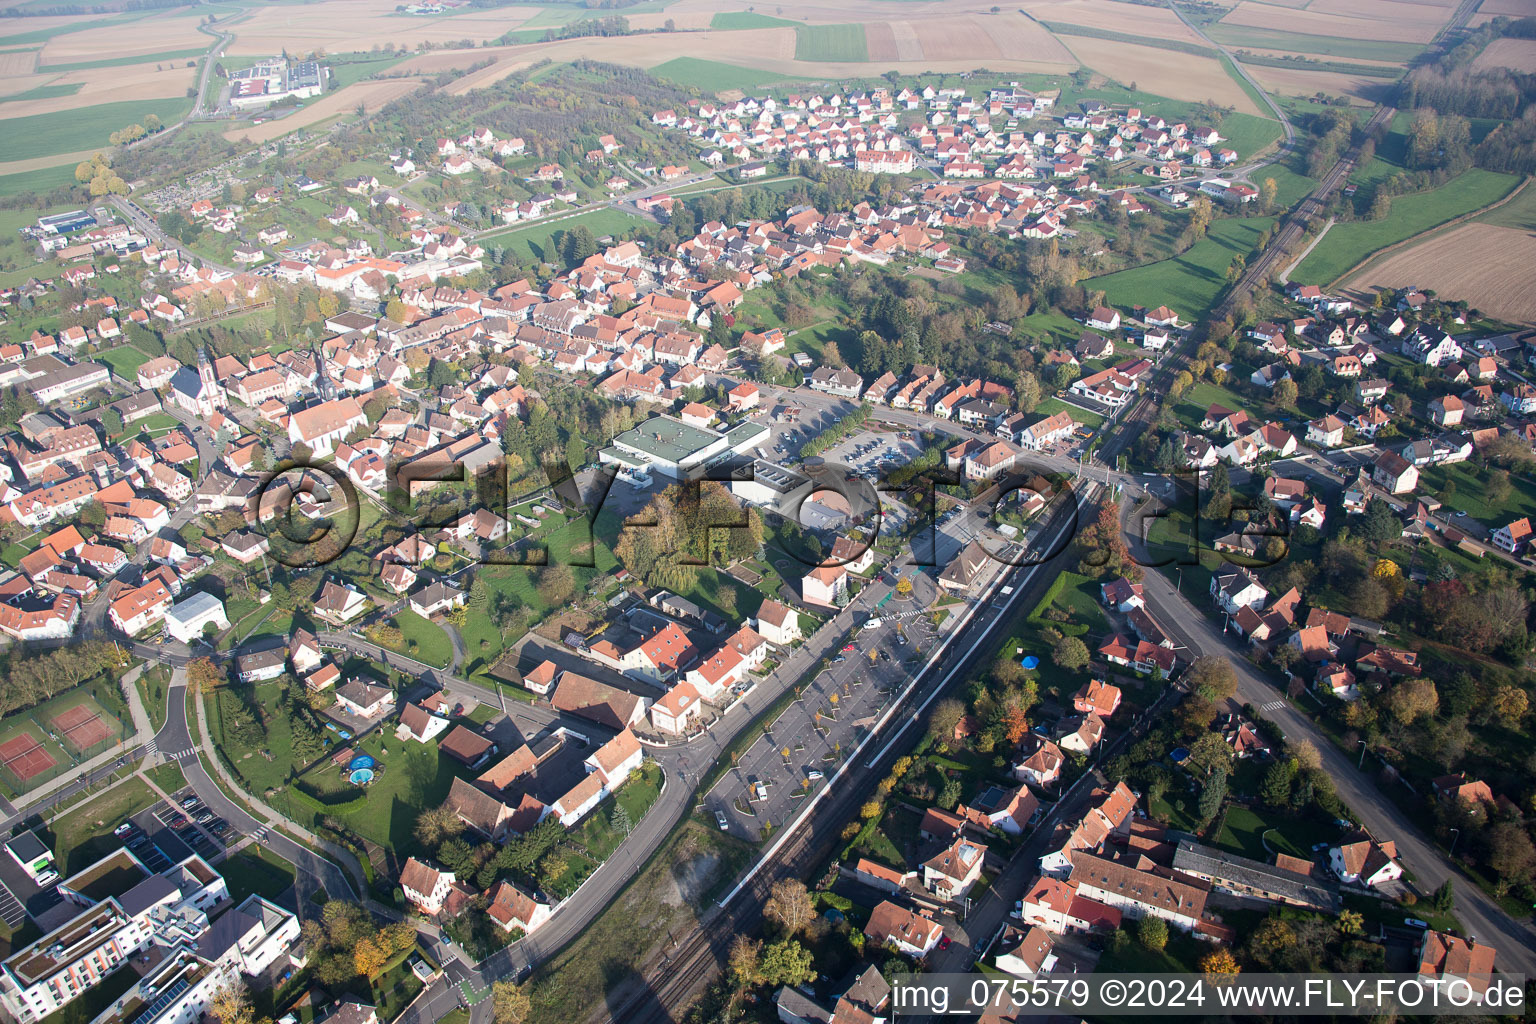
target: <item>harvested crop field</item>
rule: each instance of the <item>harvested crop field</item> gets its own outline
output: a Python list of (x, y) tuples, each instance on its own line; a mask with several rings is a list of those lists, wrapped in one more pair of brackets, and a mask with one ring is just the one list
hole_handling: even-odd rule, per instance
[(1536, 16), (1536, 0), (1485, 0), (1478, 8), (1478, 14), (1482, 16), (1498, 16), (1525, 17)]
[(1345, 95), (1364, 103), (1375, 103), (1393, 88), (1393, 82), (1387, 79), (1358, 75), (1343, 74), (1303, 68), (1279, 68), (1257, 65), (1247, 65), (1247, 70), (1269, 92), (1283, 95), (1310, 96), (1319, 91), (1334, 95)]
[(1474, 70), (1485, 70), (1491, 68), (1502, 67), (1527, 74), (1536, 73), (1536, 40), (1529, 39), (1501, 38), (1490, 43), (1473, 63)]
[[(921, 60), (805, 61), (796, 59), (796, 28), (774, 28), (577, 39), (436, 53), (414, 58), (392, 69), (409, 74), (432, 74), (490, 59), (496, 62), (453, 83), (449, 91), (457, 96), (490, 85), (540, 60), (559, 62), (586, 59), (649, 68), (680, 58), (694, 58), (706, 52), (711, 62), (743, 67), (761, 79), (778, 72), (785, 77), (823, 81), (834, 78), (867, 77), (892, 69), (908, 73), (957, 73), (975, 69), (978, 57), (925, 56)], [(1071, 54), (1039, 26), (1031, 26), (1023, 16), (1011, 15), (986, 23), (992, 44), (987, 52), (1028, 52), (1032, 59), (1024, 60), (1000, 56), (986, 59), (987, 67), (997, 71), (1056, 73), (1072, 70), (1077, 65)], [(1241, 103), (1239, 109), (1250, 110), (1251, 106), (1230, 81), (1228, 102)], [(1203, 99), (1214, 94), (1204, 85), (1197, 97), (1185, 89), (1184, 98)]]
[(1214, 99), (1244, 113), (1262, 114), (1248, 95), (1228, 74), (1220, 62), (1210, 58), (1181, 54), (1171, 61), (1167, 50), (1116, 41), (1072, 36), (1069, 48), (1083, 64), (1123, 84), (1135, 83), (1139, 91), (1169, 98), (1197, 102)]
[(1466, 301), (1484, 313), (1508, 322), (1536, 323), (1536, 233), (1477, 222), (1462, 225), (1388, 257), (1349, 279), (1348, 289), (1361, 293), (1383, 287), (1415, 286), (1433, 289), (1440, 297)]
[(1029, 53), (1035, 59), (1067, 63), (1073, 59), (1066, 47), (1042, 26), (1019, 14), (1001, 14), (996, 15), (951, 17), (942, 19), (898, 20), (882, 23), (867, 23), (864, 27), (870, 61), (970, 60), (990, 63), (1020, 53)]
[(32, 73), (38, 61), (38, 51), (18, 51), (8, 53), (0, 53), (0, 78), (4, 78), (27, 75)]
[(42, 64), (62, 64), (159, 53), (197, 48), (206, 49), (214, 42), (213, 38), (199, 31), (197, 18), (183, 15), (175, 16), (157, 15), (122, 23), (86, 29), (58, 36), (48, 41), (42, 51)]
[(338, 115), (350, 114), (359, 103), (365, 103), (371, 112), (419, 88), (422, 82), (415, 77), (359, 82), (323, 97), (287, 117), (246, 128), (227, 131), (223, 135), (232, 141), (244, 139), (259, 143), (280, 137), (298, 129), (312, 125)]
[(1392, 4), (1397, 10), (1383, 9), (1380, 13), (1367, 16), (1333, 13), (1314, 4), (1304, 10), (1280, 8), (1270, 4), (1241, 0), (1235, 8), (1220, 20), (1221, 25), (1244, 26), (1346, 39), (1426, 43), (1449, 15), (1442, 9), (1409, 4)]
[(1120, 32), (1132, 32), (1142, 36), (1183, 41), (1202, 46), (1209, 45), (1170, 10), (1160, 7), (1137, 7), (1134, 17), (1134, 25), (1128, 24), (1126, 5), (1118, 0), (1055, 0), (1055, 2), (1032, 3), (1023, 8), (1037, 19)]
[(187, 89), (196, 84), (197, 69), (184, 67), (184, 61), (173, 67), (166, 63), (158, 72), (154, 64), (94, 69), (75, 72), (33, 75), (6, 81), (4, 86), (19, 92), (50, 85), (79, 87), (72, 93), (6, 103), (6, 117), (27, 116), (73, 110), (98, 104), (132, 100), (169, 99), (185, 96)]
[(540, 7), (504, 7), (489, 11), (438, 17), (423, 17), (394, 14), (394, 5), (372, 0), (323, 0), (299, 5), (281, 4), (254, 8), (250, 16), (239, 23), (228, 53), (262, 55), (279, 52), (284, 46), (290, 50), (328, 49), (335, 52), (368, 50), (387, 43), (413, 48), (422, 42), (442, 43), (470, 39), (477, 44), (495, 40), (541, 13)]

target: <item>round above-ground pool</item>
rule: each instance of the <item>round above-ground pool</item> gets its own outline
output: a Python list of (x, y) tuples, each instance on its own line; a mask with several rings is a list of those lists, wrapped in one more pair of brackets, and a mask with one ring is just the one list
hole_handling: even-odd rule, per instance
[(356, 786), (361, 786), (366, 785), (371, 782), (374, 776), (374, 772), (372, 768), (363, 767), (352, 770), (349, 777), (351, 783)]
[(1027, 670), (1033, 670), (1037, 668), (1039, 664), (1039, 657), (1032, 655), (1028, 655), (1021, 659), (1021, 666)]
[(376, 767), (376, 762), (373, 757), (365, 754), (359, 754), (352, 759), (348, 766), (349, 770), (370, 769)]

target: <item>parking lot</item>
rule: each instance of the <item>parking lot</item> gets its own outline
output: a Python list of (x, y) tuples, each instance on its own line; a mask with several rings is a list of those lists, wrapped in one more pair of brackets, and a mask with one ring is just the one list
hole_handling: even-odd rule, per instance
[(893, 601), (879, 611), (880, 625), (858, 631), (829, 667), (806, 685), (800, 696), (745, 753), (738, 764), (705, 796), (705, 810), (733, 834), (752, 840), (760, 839), (765, 826), (781, 827), (856, 749), (863, 736), (901, 691), (911, 673), (935, 641), (936, 631), (922, 610), (924, 603)]
[(226, 848), (240, 840), (241, 836), (226, 822), (217, 816), (192, 794), (188, 787), (172, 795), (171, 802), (162, 801), (135, 815), (116, 832), (151, 871), (162, 871), (194, 852), (210, 862), (221, 858)]
[(910, 462), (922, 452), (922, 446), (916, 435), (909, 432), (899, 433), (866, 431), (861, 431), (828, 449), (823, 455), (827, 463), (844, 465), (865, 479), (875, 483), (886, 473)]

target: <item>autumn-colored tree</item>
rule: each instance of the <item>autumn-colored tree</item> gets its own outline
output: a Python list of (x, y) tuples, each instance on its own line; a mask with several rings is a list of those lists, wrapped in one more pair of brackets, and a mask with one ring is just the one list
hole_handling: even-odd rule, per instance
[(1200, 961), (1202, 970), (1207, 974), (1224, 975), (1235, 975), (1240, 973), (1240, 968), (1232, 952), (1225, 948), (1219, 948), (1205, 955)]
[(382, 970), (389, 960), (389, 952), (372, 938), (359, 941), (353, 952), (355, 966), (358, 974), (366, 978), (370, 978)]
[(501, 980), (493, 983), (492, 990), (494, 1024), (523, 1024), (532, 1012), (531, 999), (524, 987), (511, 980)]
[(1351, 936), (1362, 934), (1364, 927), (1363, 915), (1359, 911), (1343, 910), (1339, 915), (1335, 925), (1342, 935)]
[(779, 926), (787, 936), (794, 936), (808, 926), (815, 916), (815, 909), (804, 882), (797, 879), (781, 879), (772, 886), (769, 899), (764, 905), (764, 915)]
[(751, 987), (761, 980), (761, 958), (762, 942), (743, 935), (737, 935), (730, 948), (728, 956), (728, 972), (734, 984), (739, 988)]
[(243, 982), (237, 980), (220, 988), (213, 997), (209, 1005), (209, 1014), (224, 1024), (251, 1024), (254, 1020), (254, 1009), (247, 989)]
[(1387, 708), (1394, 721), (1403, 726), (1407, 726), (1420, 719), (1432, 716), (1437, 712), (1440, 703), (1434, 682), (1428, 679), (1405, 679), (1391, 690), (1387, 698)]
[(1490, 707), (1501, 721), (1510, 726), (1516, 726), (1526, 715), (1529, 708), (1529, 699), (1525, 691), (1513, 686), (1502, 686), (1495, 690), (1490, 700)]
[(1237, 687), (1236, 673), (1229, 661), (1223, 657), (1207, 655), (1194, 660), (1186, 674), (1189, 690), (1214, 703), (1229, 699), (1235, 695)]
[(187, 663), (186, 670), (188, 681), (195, 694), (203, 694), (222, 684), (225, 679), (224, 675), (209, 657), (199, 657)]
[(1029, 722), (1026, 713), (1022, 707), (1016, 705), (1006, 709), (1003, 714), (1004, 736), (1010, 744), (1016, 745), (1029, 733)]

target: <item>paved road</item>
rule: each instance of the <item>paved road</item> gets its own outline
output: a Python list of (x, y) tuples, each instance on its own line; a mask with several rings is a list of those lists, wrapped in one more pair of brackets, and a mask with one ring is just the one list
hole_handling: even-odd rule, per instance
[(1238, 673), (1237, 701), (1267, 708), (1261, 713), (1291, 741), (1310, 740), (1322, 756), (1322, 766), (1353, 815), (1377, 837), (1395, 841), (1400, 859), (1413, 873), (1422, 892), (1430, 892), (1455, 875), (1456, 913), (1468, 933), (1497, 948), (1500, 970), (1536, 974), (1536, 928), (1510, 918), (1469, 878), (1451, 865), (1436, 847), (1393, 801), (1380, 792), (1369, 774), (1358, 769), (1355, 760), (1328, 741), (1315, 724), (1287, 701), (1274, 705), (1283, 695), (1246, 660), (1242, 642), (1222, 633), (1190, 600), (1176, 592), (1174, 583), (1156, 570), (1145, 574), (1144, 593), (1149, 612), (1190, 655), (1225, 654)]
[[(311, 850), (269, 827), (267, 822), (258, 820), (241, 805), (230, 799), (208, 774), (200, 758), (193, 756), (176, 758), (188, 783), (196, 794), (216, 815), (225, 819), (237, 832), (257, 838), (261, 845), (295, 865), (301, 878), (296, 885), (301, 905), (318, 883), (334, 898), (356, 899), (356, 893), (345, 873), (335, 864), (314, 854)], [(186, 718), (186, 686), (179, 683), (168, 688), (168, 720), (155, 737), (154, 743), (158, 750), (174, 755), (194, 748)], [(314, 882), (307, 885), (304, 880), (306, 876)]]

